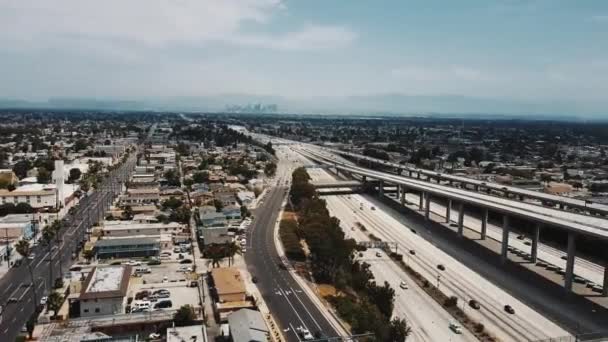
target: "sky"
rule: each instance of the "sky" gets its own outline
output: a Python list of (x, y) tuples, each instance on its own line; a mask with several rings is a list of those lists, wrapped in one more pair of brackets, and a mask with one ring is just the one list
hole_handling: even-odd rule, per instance
[(453, 0), (232, 0), (0, 0), (0, 99), (44, 100), (53, 97), (117, 98), (128, 99), (231, 94), (268, 95), (301, 100), (319, 97), (375, 96), (394, 94), (413, 96), (458, 96), (542, 105), (546, 108), (558, 108), (563, 103), (572, 113), (607, 113), (608, 97), (608, 1), (576, 0)]

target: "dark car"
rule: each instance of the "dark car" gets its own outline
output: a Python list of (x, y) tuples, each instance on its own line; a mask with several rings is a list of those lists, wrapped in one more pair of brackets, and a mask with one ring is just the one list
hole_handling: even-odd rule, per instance
[(480, 305), (479, 302), (473, 299), (472, 298), (469, 302), (469, 306), (473, 308), (474, 309), (478, 310), (480, 309)]
[(255, 276), (254, 275), (251, 279), (253, 283), (257, 283), (258, 282), (258, 278)]
[(184, 259), (179, 262), (181, 264), (191, 264), (192, 262), (192, 260), (190, 259)]
[(149, 265), (160, 265), (161, 263), (161, 261), (159, 260), (151, 260), (146, 264)]
[(135, 298), (136, 300), (140, 300), (145, 298), (151, 295), (150, 291), (144, 290), (145, 291), (141, 291), (137, 293), (136, 292)]
[(408, 252), (412, 255), (416, 255), (416, 254), (415, 250), (411, 250)]
[(438, 264), (437, 267), (439, 270), (443, 271), (445, 270), (445, 266), (441, 264)]
[(165, 308), (171, 308), (172, 306), (172, 301), (170, 300), (161, 300), (154, 304), (154, 308), (156, 309)]
[(504, 308), (505, 311), (510, 314), (514, 314), (515, 312), (515, 310), (509, 305), (505, 305)]
[(412, 229), (410, 229), (412, 233), (416, 234), (417, 233), (416, 230)]

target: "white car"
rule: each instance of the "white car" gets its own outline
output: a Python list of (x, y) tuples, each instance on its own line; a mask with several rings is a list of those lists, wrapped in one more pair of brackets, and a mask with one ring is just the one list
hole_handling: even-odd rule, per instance
[(125, 261), (125, 265), (134, 266), (141, 266), (141, 262), (134, 260), (130, 260), (126, 262)]
[(314, 338), (314, 337), (307, 328), (301, 326), (297, 328), (297, 330), (303, 339), (304, 340), (313, 340)]
[(452, 321), (451, 323), (450, 321), (449, 327), (454, 333), (458, 334), (462, 334), (462, 330), (461, 326), (457, 323)]
[(400, 287), (402, 289), (408, 289), (408, 286), (406, 282), (402, 281), (401, 280)]
[(186, 266), (182, 266), (178, 268), (177, 272), (193, 272), (193, 271), (192, 267)]
[(45, 306), (48, 300), (48, 297), (47, 296), (43, 296), (45, 297), (42, 297), (40, 301), (40, 305), (44, 306), (44, 304)]

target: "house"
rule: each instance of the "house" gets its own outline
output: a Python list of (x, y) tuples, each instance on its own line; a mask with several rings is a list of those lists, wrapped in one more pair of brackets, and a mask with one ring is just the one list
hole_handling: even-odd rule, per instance
[(123, 314), (126, 301), (126, 296), (131, 274), (131, 267), (122, 265), (120, 266), (94, 267), (88, 275), (84, 282), (79, 296), (80, 308), (80, 317), (86, 317), (108, 315)]
[(1, 204), (11, 203), (15, 204), (22, 203), (26, 203), (35, 209), (42, 209), (44, 208), (49, 209), (57, 207), (57, 189), (55, 184), (29, 184), (21, 186), (10, 192), (8, 189), (0, 189), (0, 200)]
[(39, 228), (39, 221), (35, 219), (34, 214), (10, 214), (0, 218), (0, 237), (5, 240), (17, 240), (22, 238), (26, 240), (30, 239), (35, 235)]
[(127, 237), (135, 235), (154, 236), (158, 236), (162, 233), (178, 233), (182, 231), (183, 227), (182, 225), (176, 222), (171, 222), (166, 224), (162, 223), (141, 223), (134, 221), (106, 221), (102, 230), (102, 236), (121, 237)]
[(233, 237), (229, 234), (227, 226), (222, 226), (220, 227), (202, 227), (198, 230), (199, 238), (203, 240), (204, 246), (215, 244), (227, 244), (233, 241)]
[(222, 208), (222, 213), (228, 221), (229, 220), (241, 220), (241, 210), (239, 206), (235, 205), (230, 205)]
[(124, 258), (139, 257), (156, 256), (160, 253), (161, 245), (160, 237), (134, 236), (129, 237), (107, 238), (97, 240), (94, 248), (96, 252), (97, 258), (101, 259), (116, 258)]
[(248, 206), (255, 200), (255, 196), (254, 192), (248, 191), (239, 191), (237, 194), (237, 198), (239, 203), (243, 205)]
[(226, 193), (216, 193), (214, 198), (221, 202), (224, 207), (233, 205), (237, 204), (236, 198), (234, 194), (235, 193), (230, 192)]
[(225, 226), (227, 225), (227, 221), (225, 215), (222, 213), (218, 213), (214, 211), (215, 212), (199, 212), (199, 220), (201, 225), (205, 227), (220, 227)]
[(193, 325), (189, 326), (176, 327), (174, 326), (166, 329), (166, 341), (169, 342), (207, 342), (207, 334), (205, 325)]
[(259, 311), (244, 308), (234, 312), (228, 316), (229, 332), (231, 338), (233, 342), (264, 342), (269, 341), (269, 330), (262, 315)]
[(144, 204), (156, 203), (160, 200), (159, 189), (156, 187), (146, 187), (144, 188), (136, 188), (128, 189), (125, 195), (122, 200), (124, 204), (137, 204), (146, 203)]
[(244, 281), (239, 269), (234, 267), (221, 267), (219, 268), (213, 268), (211, 273), (216, 289), (219, 302), (237, 302), (246, 300), (246, 290)]
[(232, 312), (245, 308), (254, 308), (255, 304), (248, 297), (246, 291), (245, 284), (239, 269), (232, 267), (227, 268), (216, 268), (212, 269), (211, 274), (212, 279), (215, 286), (218, 298), (218, 302), (214, 303), (215, 310), (217, 311), (221, 322), (227, 321), (228, 317)]

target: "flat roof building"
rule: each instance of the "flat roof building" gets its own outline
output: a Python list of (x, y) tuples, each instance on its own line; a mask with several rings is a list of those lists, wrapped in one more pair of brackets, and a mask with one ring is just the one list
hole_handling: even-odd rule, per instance
[(94, 267), (88, 275), (82, 287), (79, 299), (80, 303), (80, 316), (83, 317), (120, 314), (124, 313), (125, 299), (131, 274), (131, 267), (122, 265), (116, 266)]

